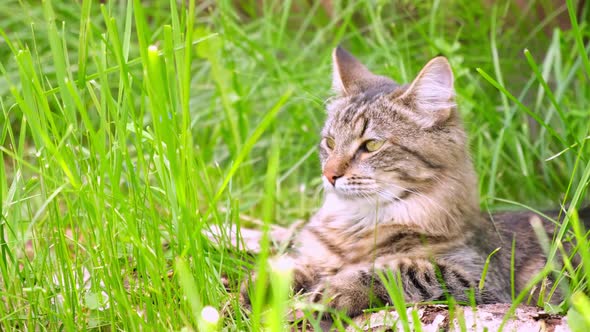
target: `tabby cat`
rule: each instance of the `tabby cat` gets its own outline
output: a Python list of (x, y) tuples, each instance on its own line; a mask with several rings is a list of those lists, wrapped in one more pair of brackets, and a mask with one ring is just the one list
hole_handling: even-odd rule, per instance
[[(532, 213), (504, 214), (492, 218), (482, 215), (479, 206), (477, 179), (469, 154), (466, 137), (454, 99), (453, 76), (450, 65), (443, 56), (429, 61), (410, 85), (399, 85), (387, 77), (375, 75), (349, 53), (340, 47), (333, 51), (333, 87), (337, 95), (327, 106), (328, 115), (319, 145), (325, 191), (325, 203), (296, 238), (292, 252), (287, 255), (295, 267), (294, 291), (317, 294), (316, 299), (326, 301), (331, 307), (355, 316), (375, 303), (393, 303), (379, 276), (400, 272), (404, 297), (409, 302), (440, 300), (450, 295), (459, 301), (469, 302), (472, 297), (479, 303), (511, 302), (511, 262), (512, 242), (515, 237), (514, 287), (517, 292), (545, 265), (545, 259), (529, 222), (540, 218)], [(478, 287), (486, 259), (499, 246), (499, 250), (492, 257), (482, 291)], [(547, 231), (553, 232), (553, 225), (546, 224)]]

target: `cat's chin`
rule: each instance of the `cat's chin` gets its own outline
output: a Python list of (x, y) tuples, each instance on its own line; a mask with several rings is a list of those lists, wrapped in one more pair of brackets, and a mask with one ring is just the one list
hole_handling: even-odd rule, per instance
[(367, 193), (349, 192), (344, 191), (334, 190), (334, 194), (339, 198), (343, 200), (349, 201), (368, 202), (373, 202), (382, 201), (382, 200), (378, 195), (374, 194)]
[(324, 188), (326, 194), (332, 194), (339, 198), (340, 200), (348, 202), (359, 202), (372, 205), (385, 205), (402, 201), (409, 196), (410, 191), (405, 189), (400, 186), (393, 188), (380, 188), (376, 190), (374, 185), (368, 188), (363, 188), (348, 186), (346, 180), (342, 183), (337, 182), (336, 185), (332, 185), (325, 177), (322, 177)]
[(326, 194), (330, 194), (336, 197), (342, 201), (354, 203), (360, 203), (372, 205), (379, 205), (383, 206), (399, 202), (402, 200), (395, 198), (392, 199), (386, 198), (382, 196), (375, 192), (369, 192), (349, 191), (336, 188), (332, 187), (328, 187), (326, 190)]
[(402, 201), (407, 196), (405, 190), (401, 190), (400, 192), (390, 193), (386, 195), (382, 194), (380, 195), (378, 191), (362, 190), (351, 190), (345, 187), (334, 186), (324, 183), (324, 190), (326, 194), (331, 194), (337, 197), (342, 200), (347, 201), (361, 202), (365, 203), (382, 204), (386, 204), (398, 202)]

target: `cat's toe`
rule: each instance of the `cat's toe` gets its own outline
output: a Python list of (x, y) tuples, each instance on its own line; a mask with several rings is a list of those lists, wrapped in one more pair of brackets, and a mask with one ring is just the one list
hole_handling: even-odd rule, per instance
[(348, 316), (353, 317), (363, 312), (363, 310), (368, 308), (368, 300), (367, 295), (361, 288), (357, 287), (347, 279), (341, 278), (333, 278), (326, 282), (321, 288), (317, 288), (313, 298), (316, 302), (320, 302), (326, 305), (333, 310), (346, 313)]

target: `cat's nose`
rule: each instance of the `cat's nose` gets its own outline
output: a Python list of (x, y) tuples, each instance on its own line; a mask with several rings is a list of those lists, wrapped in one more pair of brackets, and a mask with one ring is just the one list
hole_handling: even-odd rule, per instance
[(326, 168), (323, 173), (323, 174), (330, 183), (334, 186), (337, 179), (343, 176), (343, 173), (337, 171), (337, 170), (329, 168)]

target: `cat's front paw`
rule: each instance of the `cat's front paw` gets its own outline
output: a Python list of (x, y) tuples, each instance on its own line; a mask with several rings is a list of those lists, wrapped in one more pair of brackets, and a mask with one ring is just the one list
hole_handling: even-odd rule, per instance
[[(272, 293), (271, 288), (277, 284), (281, 284), (272, 281), (268, 278), (287, 278), (287, 274), (293, 274), (288, 278), (292, 283), (288, 286), (296, 293), (304, 293), (310, 290), (315, 281), (315, 271), (305, 264), (300, 264), (292, 258), (287, 256), (276, 257), (269, 260), (269, 266), (271, 271), (280, 272), (282, 273), (275, 273), (275, 276), (270, 275), (266, 277), (266, 282), (258, 287), (262, 287), (262, 291), (265, 295), (264, 299), (268, 300), (267, 296)], [(240, 303), (248, 309), (251, 305), (251, 299), (250, 297), (255, 289), (257, 277), (257, 273), (252, 272), (249, 276), (243, 283), (240, 290)]]
[(333, 309), (346, 313), (350, 318), (361, 314), (364, 310), (369, 308), (371, 299), (369, 289), (363, 285), (362, 280), (363, 271), (354, 270), (352, 271), (342, 272), (332, 276), (324, 278), (323, 282), (315, 289), (312, 296), (312, 301), (322, 303)]

